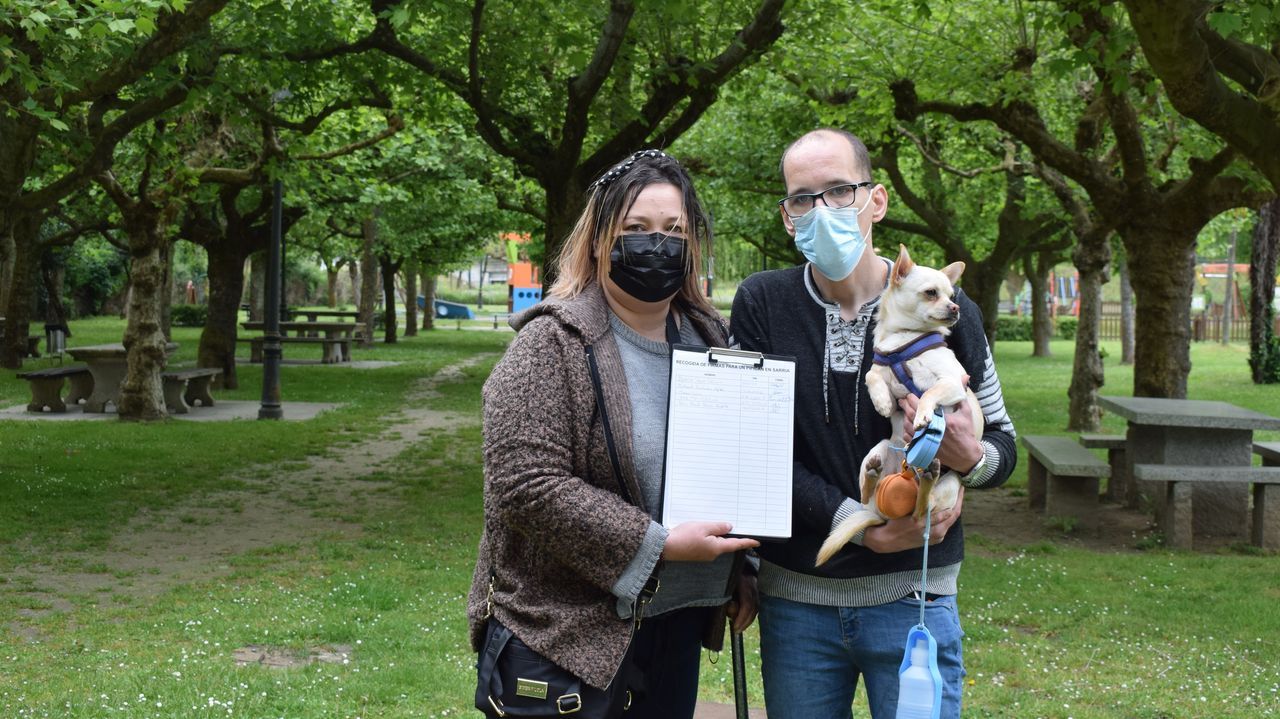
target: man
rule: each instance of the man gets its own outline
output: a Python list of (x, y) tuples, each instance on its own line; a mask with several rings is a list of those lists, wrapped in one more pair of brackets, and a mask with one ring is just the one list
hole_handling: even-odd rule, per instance
[[(932, 517), (927, 586), (921, 586), (923, 523), (908, 517), (868, 529), (818, 569), (814, 567), (817, 549), (834, 526), (859, 508), (858, 468), (867, 451), (891, 433), (889, 420), (876, 413), (867, 393), (864, 374), (871, 366), (875, 315), (892, 265), (876, 254), (869, 241), (875, 224), (885, 216), (889, 202), (886, 188), (871, 181), (870, 162), (864, 143), (848, 132), (823, 128), (805, 135), (786, 149), (781, 162), (787, 197), (779, 203), (783, 224), (810, 262), (801, 267), (758, 273), (741, 283), (731, 317), (733, 338), (745, 349), (797, 357), (792, 539), (760, 547), (760, 620), (764, 685), (769, 719), (848, 717), (860, 675), (874, 719), (892, 719), (896, 711), (899, 668), (909, 630), (919, 621), (921, 600), (925, 603), (926, 624), (938, 643), (938, 664), (944, 681), (942, 717), (959, 717), (962, 677), (961, 633), (955, 599), (964, 543), (959, 517), (963, 500)], [(966, 371), (984, 412), (985, 428), (978, 441), (967, 412), (948, 411), (946, 432), (936, 457), (961, 475), (964, 487), (982, 488), (1002, 485), (1016, 464), (1016, 446), (977, 305), (957, 291), (960, 319), (947, 341)], [(902, 402), (908, 428), (914, 413), (914, 397)]]

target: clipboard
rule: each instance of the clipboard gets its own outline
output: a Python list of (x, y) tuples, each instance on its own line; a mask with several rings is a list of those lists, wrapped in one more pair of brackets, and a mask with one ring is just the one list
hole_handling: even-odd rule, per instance
[(659, 510), (660, 522), (669, 529), (685, 521), (728, 521), (734, 526), (730, 536), (752, 537), (763, 541), (788, 539), (791, 533), (795, 358), (715, 347), (698, 347), (676, 344), (672, 348), (663, 480)]

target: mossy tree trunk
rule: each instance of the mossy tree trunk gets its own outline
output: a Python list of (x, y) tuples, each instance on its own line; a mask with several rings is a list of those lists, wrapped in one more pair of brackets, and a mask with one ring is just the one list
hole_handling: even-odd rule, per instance
[(422, 330), (432, 330), (434, 327), (434, 303), (437, 279), (433, 271), (432, 273), (424, 273), (422, 276), (422, 283), (424, 299), (424, 307), (422, 325)]
[(360, 292), (358, 309), (360, 321), (363, 325), (364, 330), (361, 343), (362, 347), (371, 347), (373, 343), (374, 317), (376, 301), (378, 262), (375, 252), (377, 240), (376, 211), (362, 221), (362, 240), (359, 272), (361, 276)]
[(1068, 430), (1093, 433), (1100, 428), (1102, 410), (1098, 403), (1098, 392), (1105, 382), (1103, 361), (1099, 349), (1099, 335), (1102, 299), (1102, 286), (1106, 283), (1111, 251), (1107, 232), (1096, 232), (1080, 239), (1074, 254), (1074, 263), (1079, 273), (1079, 309), (1071, 383), (1068, 390), (1069, 402)]
[(26, 353), (26, 338), (29, 334), (30, 324), (36, 288), (39, 260), (41, 249), (38, 239), (40, 214), (14, 211), (7, 219), (7, 225), (0, 229), (9, 233), (13, 244), (12, 270), (7, 303), (3, 309), (5, 321), (4, 341), (0, 345), (0, 366), (11, 369), (21, 368), (22, 360)]
[(1050, 341), (1053, 333), (1053, 319), (1050, 312), (1048, 278), (1052, 263), (1050, 258), (1038, 254), (1027, 256), (1024, 260), (1024, 266), (1031, 289), (1033, 357), (1051, 357)]
[(383, 253), (378, 256), (379, 269), (381, 274), (384, 305), (383, 321), (384, 325), (384, 344), (395, 344), (398, 340), (397, 333), (398, 331), (396, 313), (395, 281), (403, 260), (393, 260), (389, 254)]
[(163, 234), (162, 209), (144, 200), (134, 208), (124, 211), (124, 223), (129, 242), (130, 272), (132, 287), (123, 342), (127, 352), (127, 370), (121, 388), (118, 415), (121, 420), (132, 421), (165, 419), (168, 415), (163, 395), (161, 375), (167, 364), (167, 339), (162, 328), (162, 294), (165, 290), (166, 262), (167, 255), (163, 246), (168, 241)]

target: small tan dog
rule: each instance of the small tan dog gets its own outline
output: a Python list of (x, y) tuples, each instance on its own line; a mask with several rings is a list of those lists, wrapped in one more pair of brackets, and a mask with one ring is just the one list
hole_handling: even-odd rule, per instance
[[(926, 427), (938, 407), (950, 407), (967, 399), (976, 435), (980, 437), (984, 419), (975, 395), (965, 385), (965, 370), (943, 341), (959, 318), (959, 306), (952, 301), (954, 285), (966, 266), (958, 261), (940, 270), (915, 265), (902, 245), (881, 300), (875, 334), (876, 363), (866, 374), (867, 390), (877, 412), (891, 420), (893, 433), (870, 451), (860, 467), (860, 494), (865, 507), (844, 520), (832, 531), (817, 554), (817, 565), (823, 564), (855, 536), (867, 528), (906, 514), (906, 510), (892, 517), (878, 506), (877, 486), (884, 468), (896, 468), (904, 459), (903, 449), (893, 446), (903, 435), (904, 416), (897, 401), (911, 393), (907, 383), (913, 383), (921, 395), (914, 419), (914, 430)], [(953, 508), (958, 498), (960, 486), (958, 473), (949, 471), (942, 475), (939, 461), (935, 460), (929, 469), (919, 473), (913, 516), (921, 520), (926, 513)]]

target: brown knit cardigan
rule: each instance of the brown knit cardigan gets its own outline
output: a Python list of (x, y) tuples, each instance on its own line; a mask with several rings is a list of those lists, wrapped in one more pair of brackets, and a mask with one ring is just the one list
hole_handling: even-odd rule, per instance
[[(644, 507), (625, 502), (614, 479), (584, 348), (593, 345), (616, 450), (631, 496), (643, 502), (633, 466), (630, 401), (619, 349), (609, 323), (609, 312), (602, 290), (594, 284), (573, 300), (547, 299), (511, 320), (518, 333), (484, 385), (484, 527), (468, 603), (471, 644), (479, 652), (483, 639), (491, 566), (495, 575), (492, 614), (534, 650), (596, 687), (605, 688), (617, 671), (632, 636), (632, 621), (619, 618), (611, 589), (638, 551), (651, 518)], [(724, 318), (691, 309), (682, 313), (713, 346), (728, 341)]]

